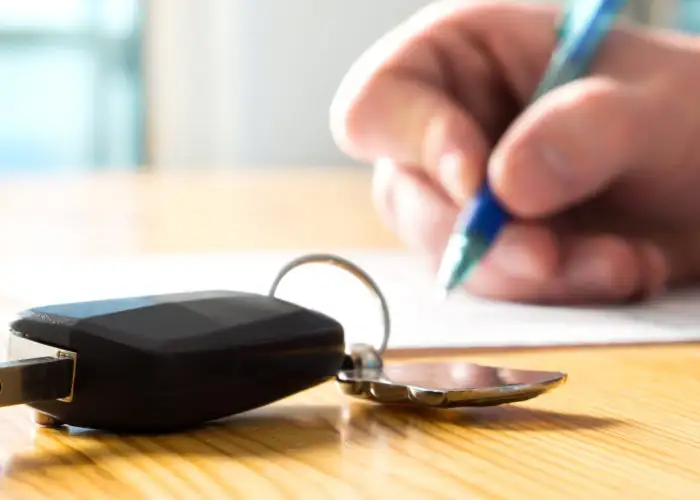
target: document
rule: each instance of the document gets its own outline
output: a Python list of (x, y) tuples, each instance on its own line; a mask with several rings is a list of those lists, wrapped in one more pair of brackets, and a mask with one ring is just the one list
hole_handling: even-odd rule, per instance
[[(377, 282), (387, 299), (391, 320), (390, 349), (437, 348), (479, 348), (677, 342), (700, 340), (700, 289), (672, 294), (644, 304), (602, 307), (568, 307), (527, 305), (488, 301), (463, 293), (444, 300), (438, 297), (432, 275), (420, 260), (401, 252), (364, 252), (348, 251), (337, 254), (361, 266)], [(20, 258), (0, 262), (0, 292), (3, 302), (19, 309), (44, 304), (199, 290), (224, 289), (266, 293), (279, 269), (290, 260), (303, 254), (299, 253), (177, 254), (103, 258)], [(378, 346), (382, 337), (382, 316), (378, 301), (362, 283), (344, 270), (325, 264), (309, 264), (291, 271), (281, 283), (276, 296), (333, 316), (345, 327), (347, 343), (366, 342)]]

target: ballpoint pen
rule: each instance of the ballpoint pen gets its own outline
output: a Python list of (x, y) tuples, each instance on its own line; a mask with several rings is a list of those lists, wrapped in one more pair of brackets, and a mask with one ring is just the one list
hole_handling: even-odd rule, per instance
[[(598, 47), (614, 23), (618, 15), (629, 0), (574, 0), (567, 2), (558, 30), (558, 44), (554, 51), (544, 75), (533, 96), (531, 102), (536, 100), (551, 90), (585, 75)], [(502, 229), (511, 217), (495, 197), (487, 181), (476, 194), (472, 203), (460, 213), (447, 244), (437, 276), (438, 282), (444, 293), (448, 294), (465, 282), (471, 272), (486, 255)]]

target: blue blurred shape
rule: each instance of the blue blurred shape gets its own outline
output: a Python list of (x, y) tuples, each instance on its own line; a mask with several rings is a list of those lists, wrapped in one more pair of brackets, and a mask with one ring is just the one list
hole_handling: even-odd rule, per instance
[(679, 30), (690, 33), (700, 33), (700, 0), (677, 0), (677, 3), (675, 17), (675, 27)]
[(114, 165), (136, 166), (143, 162), (142, 88), (140, 60), (141, 22), (140, 1), (134, 0), (0, 0), (0, 136), (0, 174), (14, 171), (85, 170)]

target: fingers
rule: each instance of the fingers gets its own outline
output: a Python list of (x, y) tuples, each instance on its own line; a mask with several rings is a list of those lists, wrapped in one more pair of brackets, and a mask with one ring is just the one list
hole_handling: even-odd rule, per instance
[(332, 134), (342, 149), (356, 158), (377, 163), (374, 198), (382, 217), (410, 247), (428, 254), (437, 262), (458, 210), (486, 176), (486, 163), (495, 193), (516, 217), (539, 222), (511, 224), (467, 286), (480, 295), (511, 300), (538, 301), (619, 300), (663, 286), (673, 269), (666, 245), (603, 234), (561, 235), (547, 220), (612, 185), (620, 179), (649, 173), (649, 165), (668, 165), (670, 154), (680, 149), (669, 138), (678, 119), (687, 124), (695, 114), (684, 108), (667, 111), (669, 80), (657, 75), (658, 61), (667, 62), (672, 52), (656, 39), (624, 29), (611, 34), (592, 69), (593, 76), (555, 90), (533, 105), (511, 124), (513, 117), (525, 106), (549, 58), (554, 40), (555, 9), (494, 2), (437, 2), (376, 44), (353, 68), (342, 83), (331, 108)]
[[(544, 234), (548, 235), (547, 243), (548, 261), (557, 265), (548, 273), (527, 277), (510, 273), (507, 267), (483, 265), (477, 269), (466, 288), (471, 292), (490, 299), (544, 304), (565, 304), (616, 303), (656, 296), (665, 290), (669, 277), (669, 264), (661, 248), (652, 242), (629, 239), (616, 235), (575, 235), (563, 236), (546, 227), (539, 227), (541, 242)], [(517, 234), (518, 245), (532, 245), (534, 230), (529, 228), (530, 234)], [(497, 244), (493, 250), (494, 255), (500, 250)], [(537, 251), (533, 245), (530, 250)]]
[[(374, 201), (380, 215), (385, 222), (401, 239), (410, 248), (429, 257), (433, 265), (437, 268), (446, 241), (459, 211), (447, 196), (426, 179), (425, 173), (409, 168), (401, 167), (390, 161), (382, 161), (376, 166), (374, 184)], [(545, 279), (553, 274), (557, 267), (556, 247), (552, 232), (543, 227), (514, 224), (504, 230), (497, 244), (481, 267), (487, 279), (493, 276), (507, 288), (511, 281), (524, 280), (531, 282)]]
[(457, 207), (450, 202), (446, 195), (440, 191), (419, 172), (413, 169), (401, 167), (389, 159), (376, 163), (373, 186), (373, 200), (378, 213), (386, 225), (411, 249), (427, 256), (439, 255), (442, 251), (457, 214)]
[(665, 274), (666, 280), (664, 285), (669, 286), (675, 285), (680, 286), (691, 284), (697, 284), (700, 279), (700, 230), (687, 230), (685, 231), (673, 231), (667, 234), (661, 234), (653, 236), (653, 246), (656, 252), (655, 261), (665, 262)]
[(511, 211), (522, 217), (545, 217), (565, 210), (600, 192), (616, 180), (647, 164), (654, 155), (656, 123), (659, 117), (652, 116), (649, 100), (637, 89), (600, 77), (578, 81), (554, 91), (525, 111), (504, 136), (494, 153), (489, 166), (489, 173), (494, 191)]
[[(349, 71), (340, 86), (331, 107), (331, 127), (338, 146), (353, 157), (372, 162), (385, 157), (422, 170), (460, 206), (481, 185), (493, 145), (500, 144), (491, 162), (496, 189), (517, 215), (540, 216), (577, 202), (621, 175), (652, 145), (673, 152), (672, 141), (660, 141), (657, 137), (669, 137), (670, 119), (658, 120), (656, 115), (670, 116), (653, 96), (659, 94), (665, 78), (656, 74), (660, 61), (675, 69), (684, 59), (668, 49), (672, 44), (646, 32), (623, 28), (611, 33), (590, 71), (597, 76), (562, 88), (540, 100), (509, 127), (514, 116), (526, 105), (549, 60), (554, 43), (557, 9), (547, 6), (492, 2), (441, 1), (430, 5), (373, 45)], [(649, 98), (643, 100), (640, 82), (645, 80)], [(676, 110), (677, 117), (691, 114)], [(619, 83), (605, 81), (605, 74)]]
[[(461, 206), (482, 182), (490, 149), (516, 111), (509, 85), (519, 89), (535, 83), (539, 66), (544, 65), (554, 37), (552, 29), (554, 14), (541, 8), (486, 4), (469, 5), (462, 2), (437, 2), (419, 13), (375, 44), (351, 69), (343, 80), (331, 106), (331, 128), (335, 140), (342, 150), (354, 157), (371, 162), (385, 157), (423, 171)], [(510, 36), (492, 28), (510, 24), (524, 27), (521, 33)], [(505, 84), (501, 68), (507, 68), (515, 74)], [(519, 37), (529, 43), (510, 43)], [(538, 61), (532, 69), (527, 62), (533, 59)]]
[(390, 158), (399, 163), (419, 166), (435, 184), (441, 185), (456, 203), (461, 203), (482, 182), (489, 147), (477, 123), (448, 96), (427, 84), (395, 75), (387, 75), (374, 82), (373, 93), (365, 102), (347, 113), (347, 129), (345, 136), (352, 139), (348, 148), (360, 156), (370, 161), (380, 158)]
[[(516, 223), (506, 227), (493, 248), (465, 285), (469, 292), (489, 299), (541, 303), (564, 303), (617, 302), (657, 294), (663, 290), (671, 274), (668, 244), (613, 235), (565, 234), (558, 232), (553, 225)], [(401, 167), (390, 161), (383, 161), (376, 166), (374, 188), (374, 200), (381, 217), (408, 247), (428, 257), (435, 268), (439, 265), (445, 243), (457, 214), (457, 210), (448, 197), (425, 178), (425, 174), (411, 168)]]
[[(648, 242), (630, 240), (614, 235), (583, 235), (561, 236), (542, 226), (539, 230), (543, 233), (549, 231), (550, 257), (557, 265), (553, 271), (545, 275), (525, 277), (510, 274), (502, 267), (488, 267), (484, 265), (477, 269), (467, 287), (470, 292), (490, 299), (544, 304), (579, 304), (624, 302), (658, 294), (663, 290), (667, 279), (667, 264), (659, 248)], [(519, 244), (530, 244), (523, 238)], [(494, 256), (498, 250), (497, 245), (493, 250)]]
[(657, 247), (650, 242), (628, 239), (618, 235), (575, 235), (562, 238), (560, 242), (563, 257), (561, 272), (548, 291), (547, 301), (552, 302), (584, 303), (595, 302), (604, 303), (626, 301), (655, 295), (662, 290), (667, 278), (666, 263)]

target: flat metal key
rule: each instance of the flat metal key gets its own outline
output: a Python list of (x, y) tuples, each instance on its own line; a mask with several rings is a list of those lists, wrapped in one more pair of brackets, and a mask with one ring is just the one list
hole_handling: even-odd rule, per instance
[[(563, 373), (511, 370), (460, 363), (383, 365), (382, 356), (389, 338), (389, 317), (386, 299), (367, 273), (340, 257), (324, 254), (307, 256), (291, 261), (277, 276), (268, 295), (233, 291), (202, 291), (41, 306), (23, 311), (10, 323), (8, 361), (0, 364), (0, 406), (25, 404), (37, 411), (37, 422), (46, 425), (66, 425), (118, 432), (171, 432), (217, 420), (267, 405), (335, 378), (345, 394), (384, 403), (409, 403), (439, 407), (499, 404), (530, 399), (559, 385), (567, 378)], [(344, 329), (338, 321), (323, 313), (274, 297), (281, 279), (296, 266), (311, 262), (331, 263), (348, 270), (375, 292), (384, 316), (384, 339), (378, 349), (364, 344), (346, 346)]]

